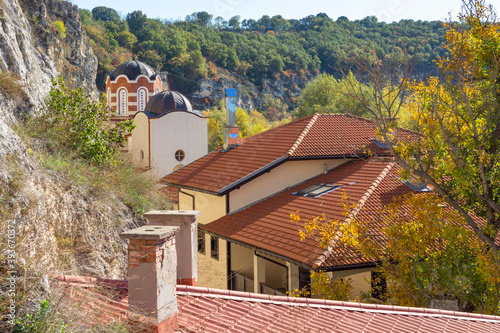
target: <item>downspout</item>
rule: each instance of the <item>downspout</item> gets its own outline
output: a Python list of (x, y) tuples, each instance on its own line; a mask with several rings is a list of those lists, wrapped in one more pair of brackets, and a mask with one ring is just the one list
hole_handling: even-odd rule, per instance
[(149, 168), (152, 169), (152, 155), (151, 138), (151, 120), (148, 116), (148, 138), (149, 158)]
[[(227, 289), (229, 290), (233, 290), (232, 276), (231, 269), (231, 242), (227, 240), (226, 239), (227, 254), (226, 252), (227, 268)], [(230, 202), (229, 193), (227, 193), (225, 197), (226, 197), (226, 214), (229, 214), (230, 210)]]
[(179, 188), (179, 193), (185, 194), (186, 195), (192, 198), (192, 210), (196, 210), (195, 207), (195, 199), (194, 195), (190, 194), (186, 192), (183, 192), (181, 188)]

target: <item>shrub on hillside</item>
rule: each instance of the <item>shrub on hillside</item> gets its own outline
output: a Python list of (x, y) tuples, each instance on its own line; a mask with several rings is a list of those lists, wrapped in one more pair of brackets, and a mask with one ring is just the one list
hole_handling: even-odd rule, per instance
[(111, 126), (107, 121), (107, 111), (105, 102), (101, 101), (96, 102), (92, 101), (84, 94), (83, 89), (70, 89), (65, 86), (63, 79), (59, 78), (58, 82), (54, 80), (48, 104), (48, 111), (44, 118), (49, 135), (60, 144), (75, 152), (81, 157), (99, 166), (107, 165), (114, 166), (120, 164), (119, 153), (118, 149), (125, 146), (126, 142), (125, 134), (132, 131), (135, 126), (132, 120), (123, 121)]

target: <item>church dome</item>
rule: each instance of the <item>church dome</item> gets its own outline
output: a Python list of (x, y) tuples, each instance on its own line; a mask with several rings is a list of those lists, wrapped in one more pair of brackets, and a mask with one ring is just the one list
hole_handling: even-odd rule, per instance
[(145, 113), (151, 116), (156, 116), (161, 115), (172, 112), (179, 111), (189, 112), (193, 113), (198, 114), (198, 112), (193, 110), (192, 106), (190, 102), (185, 96), (180, 93), (173, 91), (164, 91), (154, 95), (149, 101), (146, 106), (144, 110)]
[(129, 80), (136, 80), (138, 76), (143, 75), (147, 76), (150, 80), (155, 80), (157, 75), (151, 67), (141, 62), (134, 60), (123, 63), (117, 67), (110, 75), (110, 80), (114, 80), (120, 75), (126, 75)]

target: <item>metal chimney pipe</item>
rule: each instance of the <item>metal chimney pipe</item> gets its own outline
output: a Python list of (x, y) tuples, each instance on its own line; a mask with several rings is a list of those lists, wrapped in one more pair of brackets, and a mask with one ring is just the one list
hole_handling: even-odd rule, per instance
[(236, 90), (231, 88), (225, 88), (225, 97), (226, 119), (226, 125), (223, 129), (223, 133), (224, 141), (223, 145), (224, 151), (232, 147), (238, 143), (239, 133), (239, 127), (235, 125), (236, 99)]

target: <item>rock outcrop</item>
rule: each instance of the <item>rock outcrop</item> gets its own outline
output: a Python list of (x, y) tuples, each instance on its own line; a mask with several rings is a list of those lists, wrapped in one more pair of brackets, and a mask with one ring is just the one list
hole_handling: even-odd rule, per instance
[(214, 105), (218, 105), (219, 101), (224, 98), (224, 88), (235, 88), (238, 92), (238, 97), (237, 106), (249, 111), (256, 109), (260, 111), (265, 100), (265, 95), (271, 95), (274, 99), (279, 99), (284, 103), (293, 108), (296, 106), (297, 99), (305, 85), (311, 78), (301, 78), (293, 73), (288, 76), (282, 75), (281, 77), (272, 79), (264, 79), (260, 88), (248, 81), (237, 80), (236, 78), (223, 78), (215, 79), (201, 78), (198, 82), (198, 89), (191, 94), (190, 99), (196, 108), (202, 110)]
[[(54, 62), (55, 68), (58, 74), (63, 76), (68, 87), (73, 88), (82, 87), (86, 93), (95, 98), (98, 96), (95, 80), (98, 62), (97, 58), (92, 51), (92, 47), (89, 40), (84, 32), (77, 7), (66, 1), (56, 0), (22, 0), (20, 2), (32, 26), (33, 40), (36, 46)], [(64, 34), (58, 30), (56, 22), (62, 22), (64, 27)]]
[[(22, 116), (40, 114), (44, 109), (44, 102), (51, 88), (51, 80), (60, 75), (64, 76), (69, 86), (84, 88), (89, 95), (96, 96), (95, 78), (97, 69), (97, 60), (92, 51), (89, 41), (81, 27), (78, 9), (70, 3), (62, 0), (8, 0), (0, 2), (0, 222), (2, 233), (0, 240), (0, 258), (5, 258), (7, 225), (15, 225), (17, 246), (16, 268), (34, 275), (59, 273), (88, 275), (106, 278), (123, 278), (126, 270), (126, 245), (118, 236), (121, 231), (138, 226), (142, 221), (137, 219), (128, 208), (112, 195), (100, 196), (57, 173), (44, 168), (33, 156), (32, 152), (44, 147), (44, 143), (36, 140), (21, 139), (12, 129)], [(64, 23), (65, 35), (55, 27), (56, 20)], [(5, 269), (5, 262), (0, 260), (0, 277)], [(5, 289), (0, 288), (0, 300)], [(61, 257), (65, 262), (61, 266)]]

